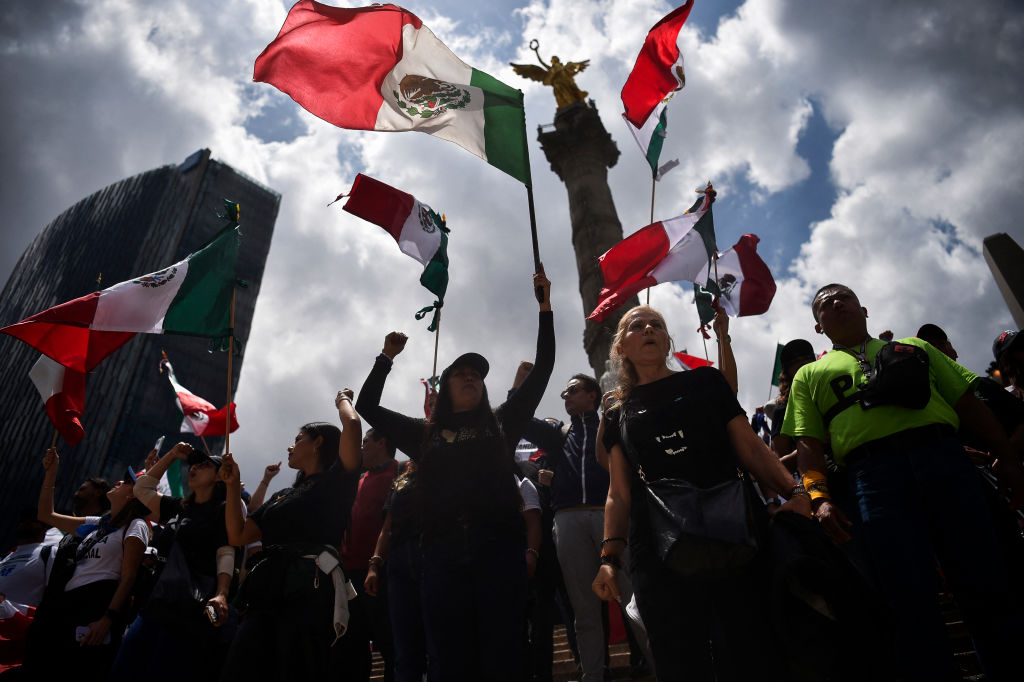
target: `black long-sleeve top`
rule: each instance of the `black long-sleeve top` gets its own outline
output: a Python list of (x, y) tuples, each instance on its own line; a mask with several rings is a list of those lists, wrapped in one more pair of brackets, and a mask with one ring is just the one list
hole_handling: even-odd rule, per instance
[(379, 356), (361, 389), (355, 407), (365, 421), (388, 436), (396, 446), (419, 464), (418, 479), (411, 501), (419, 513), (426, 543), (452, 533), (466, 533), (471, 540), (475, 532), (522, 534), (521, 498), (515, 482), (514, 448), (542, 398), (554, 364), (553, 314), (540, 311), (536, 356), (533, 368), (520, 387), (494, 413), (500, 430), (479, 421), (477, 412), (456, 413), (428, 437), (429, 422), (403, 415), (380, 406), (382, 389), (393, 362), (385, 356)]

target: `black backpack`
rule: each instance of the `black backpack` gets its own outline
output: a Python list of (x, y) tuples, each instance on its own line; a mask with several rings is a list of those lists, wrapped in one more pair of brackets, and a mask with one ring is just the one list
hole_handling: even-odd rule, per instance
[(923, 409), (931, 399), (931, 390), (929, 370), (930, 364), (927, 352), (918, 346), (899, 342), (888, 342), (876, 353), (870, 378), (855, 391), (832, 406), (824, 415), (826, 428), (839, 413), (857, 403), (865, 410), (884, 405), (892, 405), (913, 409)]

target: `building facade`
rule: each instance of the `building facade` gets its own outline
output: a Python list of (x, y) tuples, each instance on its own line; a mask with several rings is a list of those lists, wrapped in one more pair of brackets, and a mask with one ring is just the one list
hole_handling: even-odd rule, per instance
[[(279, 194), (213, 158), (207, 148), (194, 153), (180, 165), (168, 165), (119, 181), (79, 201), (51, 222), (26, 249), (0, 295), (0, 326), (6, 326), (53, 306), (128, 279), (164, 268), (202, 247), (225, 223), (218, 216), (225, 198), (239, 203), (241, 233), (237, 277), (246, 284), (236, 288), (235, 336), (241, 343), (232, 362), (232, 394), (237, 388), (249, 332), (280, 201)], [(199, 439), (179, 432), (181, 420), (167, 376), (158, 370), (162, 349), (168, 354), (181, 384), (220, 407), (228, 401), (227, 353), (213, 348), (210, 339), (187, 336), (139, 334), (101, 363), (87, 378), (85, 409), (81, 418), (86, 436), (75, 448), (58, 439), (60, 462), (55, 501), (58, 512), (71, 513), (71, 494), (87, 476), (102, 476), (112, 483), (122, 479), (128, 465), (139, 468), (158, 437), (166, 436), (167, 446), (184, 439), (201, 449), (205, 447)], [(12, 545), (15, 519), (20, 508), (35, 505), (43, 475), (41, 460), (55, 433), (41, 398), (27, 374), (40, 355), (35, 349), (5, 334), (0, 336), (0, 475), (4, 491), (0, 498), (0, 551)], [(206, 444), (215, 454), (223, 448), (223, 438), (206, 438)]]

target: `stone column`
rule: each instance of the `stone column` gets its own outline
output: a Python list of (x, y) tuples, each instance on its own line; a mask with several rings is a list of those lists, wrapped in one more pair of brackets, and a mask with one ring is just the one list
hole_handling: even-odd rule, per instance
[(1024, 328), (1024, 251), (1014, 239), (1005, 233), (998, 233), (987, 237), (983, 240), (984, 255), (999, 289), (1018, 328)]
[[(607, 170), (616, 163), (620, 153), (610, 135), (604, 128), (592, 99), (589, 104), (581, 101), (562, 108), (556, 113), (553, 132), (540, 129), (538, 138), (551, 167), (567, 188), (572, 232), (571, 239), (576, 255), (580, 291), (584, 317), (595, 309), (603, 281), (597, 258), (624, 238), (607, 180)], [(583, 344), (595, 376), (600, 380), (606, 369), (606, 362), (617, 324), (623, 313), (639, 302), (635, 296), (601, 323), (586, 322)]]

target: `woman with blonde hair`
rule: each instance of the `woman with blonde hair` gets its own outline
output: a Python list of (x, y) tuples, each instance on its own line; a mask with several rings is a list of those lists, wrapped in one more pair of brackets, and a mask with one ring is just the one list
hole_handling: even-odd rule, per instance
[[(708, 491), (743, 489), (737, 471), (746, 471), (784, 493), (790, 500), (782, 509), (810, 516), (809, 498), (753, 431), (728, 382), (719, 371), (708, 366), (685, 372), (674, 371), (665, 364), (672, 345), (662, 314), (648, 306), (637, 306), (620, 319), (610, 355), (620, 381), (611, 406), (603, 416), (599, 434), (610, 456), (610, 484), (606, 505), (602, 563), (593, 588), (602, 599), (618, 599), (617, 575), (625, 545), (630, 546), (630, 573), (639, 610), (649, 636), (658, 679), (721, 680), (773, 679), (772, 651), (767, 630), (760, 622), (760, 595), (756, 587), (757, 559), (742, 551), (730, 555), (728, 566), (707, 570), (717, 559), (702, 551), (681, 557), (660, 543), (660, 522), (651, 512), (651, 496), (668, 484), (695, 490), (697, 514), (712, 512), (703, 508)], [(741, 491), (733, 510), (741, 520), (750, 516)]]

